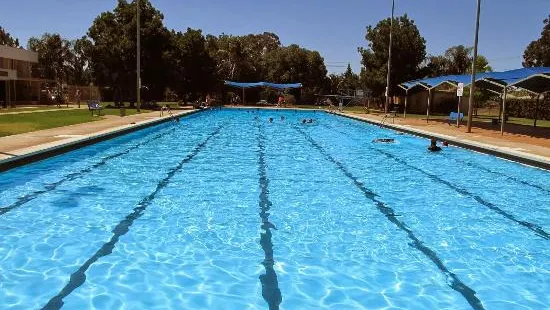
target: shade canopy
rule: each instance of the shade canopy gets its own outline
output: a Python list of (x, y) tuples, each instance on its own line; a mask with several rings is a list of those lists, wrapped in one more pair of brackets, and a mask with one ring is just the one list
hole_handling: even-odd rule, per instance
[[(524, 68), (501, 72), (489, 72), (476, 74), (476, 85), (494, 92), (500, 93), (505, 87), (514, 86), (539, 94), (550, 90), (550, 67), (534, 67), (532, 68)], [(416, 87), (421, 87), (430, 90), (440, 86), (445, 83), (455, 85), (462, 82), (466, 86), (471, 85), (471, 75), (447, 75), (437, 77), (414, 80), (400, 84), (399, 86), (406, 91)]]
[(290, 89), (301, 88), (302, 84), (300, 83), (286, 84), (281, 84), (266, 82), (247, 83), (228, 81), (224, 81), (224, 85), (231, 87), (241, 88), (245, 89), (250, 88), (267, 87), (270, 88), (283, 90), (286, 89)]

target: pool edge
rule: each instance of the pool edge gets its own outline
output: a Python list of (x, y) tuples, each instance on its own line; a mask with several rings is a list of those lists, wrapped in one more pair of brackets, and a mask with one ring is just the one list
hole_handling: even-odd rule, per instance
[(488, 144), (466, 140), (452, 136), (438, 134), (422, 130), (412, 128), (400, 125), (388, 124), (364, 118), (358, 116), (324, 110), (326, 113), (351, 119), (394, 130), (429, 139), (433, 138), (446, 141), (450, 144), (459, 147), (470, 150), (495, 156), (504, 159), (539, 168), (550, 171), (550, 161), (541, 156), (503, 150), (502, 147), (494, 146)]
[[(91, 145), (143, 129), (170, 121), (173, 116), (166, 116), (161, 118), (150, 120), (146, 120), (135, 124), (127, 125), (123, 128), (121, 126), (110, 129), (103, 130), (96, 134), (89, 135), (84, 137), (51, 146), (39, 147), (42, 145), (48, 145), (49, 143), (40, 144), (32, 147), (33, 148), (41, 148), (40, 149), (23, 154), (0, 160), (0, 173), (25, 165), (52, 157)], [(184, 117), (204, 111), (205, 110), (194, 110), (189, 112), (183, 112), (173, 115), (179, 117)]]

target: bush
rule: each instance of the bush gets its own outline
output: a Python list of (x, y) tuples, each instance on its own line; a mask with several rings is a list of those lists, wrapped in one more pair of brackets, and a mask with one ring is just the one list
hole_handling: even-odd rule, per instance
[[(506, 113), (509, 117), (528, 118), (532, 119), (535, 117), (536, 101), (535, 99), (508, 99), (506, 105)], [(541, 99), (539, 103), (537, 119), (550, 120), (550, 104), (549, 100), (543, 100)]]
[(294, 95), (289, 94), (285, 94), (284, 97), (286, 104), (290, 105), (294, 105), (296, 104), (296, 100)]

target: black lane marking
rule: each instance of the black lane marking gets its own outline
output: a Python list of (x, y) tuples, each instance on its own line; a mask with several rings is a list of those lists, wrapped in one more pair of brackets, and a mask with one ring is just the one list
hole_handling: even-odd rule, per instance
[(219, 126), (215, 131), (211, 133), (208, 137), (194, 148), (191, 153), (184, 158), (177, 166), (169, 170), (165, 178), (158, 183), (154, 191), (143, 199), (139, 203), (128, 215), (117, 224), (113, 230), (113, 234), (109, 241), (96, 251), (96, 253), (85, 262), (78, 270), (71, 274), (69, 281), (58, 294), (49, 300), (49, 302), (41, 309), (60, 309), (64, 304), (63, 299), (69, 295), (86, 281), (86, 273), (90, 266), (102, 257), (111, 254), (119, 239), (127, 233), (134, 222), (143, 215), (147, 208), (161, 189), (167, 186), (170, 180), (176, 173), (182, 169), (183, 165), (192, 160), (196, 155), (202, 151), (210, 139), (211, 139), (220, 132), (223, 126)]
[(377, 198), (377, 194), (367, 188), (351, 173), (345, 167), (345, 166), (333, 157), (307, 133), (302, 130), (295, 127), (295, 129), (303, 135), (321, 154), (325, 156), (327, 160), (331, 162), (347, 177), (352, 180), (355, 186), (364, 193), (365, 197), (374, 202), (377, 208), (387, 219), (401, 230), (407, 234), (408, 238), (412, 241), (411, 245), (422, 253), (435, 264), (442, 273), (446, 275), (447, 279), (447, 284), (454, 290), (458, 292), (463, 296), (473, 309), (484, 309), (483, 305), (476, 295), (476, 292), (465, 284), (452, 272), (448, 269), (434, 251), (425, 245), (404, 222), (398, 219), (393, 209), (385, 204)]
[[(529, 182), (506, 174), (501, 172), (492, 170), (481, 165), (476, 164), (466, 161), (450, 157), (447, 157), (453, 160), (460, 162), (468, 166), (485, 171), (489, 173), (501, 176), (518, 183), (538, 189), (547, 193), (550, 193), (550, 189), (545, 188), (542, 186), (535, 184)], [(342, 134), (348, 135), (350, 133), (344, 133), (335, 127), (330, 127), (324, 124), (323, 125), (328, 129), (334, 130)], [(359, 130), (363, 130), (366, 128), (362, 128), (357, 124), (350, 122), (350, 125)], [(514, 160), (513, 162), (520, 164), (522, 164)], [(504, 160), (503, 158), (495, 157), (499, 159)], [(385, 128), (389, 130), (396, 131), (391, 129)], [(488, 156), (493, 156), (492, 154)]]
[(148, 140), (137, 144), (125, 150), (118, 153), (107, 156), (103, 158), (98, 162), (88, 167), (76, 172), (68, 174), (58, 181), (51, 183), (45, 185), (45, 189), (32, 192), (24, 196), (20, 197), (13, 203), (5, 207), (0, 207), (0, 216), (27, 203), (33, 200), (39, 196), (55, 189), (62, 184), (76, 179), (87, 173), (91, 172), (94, 169), (104, 165), (111, 160), (129, 153), (131, 151), (149, 143), (166, 135), (176, 128), (172, 128), (165, 132), (157, 135)]
[(260, 216), (262, 223), (261, 227), (266, 233), (260, 233), (260, 243), (264, 253), (264, 260), (262, 263), (265, 269), (265, 274), (259, 276), (262, 287), (262, 295), (264, 299), (268, 304), (270, 310), (277, 310), (282, 300), (282, 295), (278, 285), (277, 275), (274, 269), (274, 255), (271, 229), (276, 229), (274, 225), (269, 222), (269, 211), (273, 203), (269, 199), (269, 181), (267, 174), (265, 155), (265, 135), (262, 126), (258, 125), (259, 134), (258, 138), (259, 158), (258, 156), (259, 176), (259, 183), (261, 190), (259, 198)]
[(479, 196), (468, 191), (467, 190), (457, 186), (448, 181), (442, 179), (436, 175), (432, 174), (414, 166), (409, 164), (404, 160), (390, 153), (377, 149), (373, 149), (376, 151), (397, 162), (421, 173), (429, 177), (433, 180), (442, 184), (443, 184), (461, 194), (469, 197), (473, 199), (480, 204), (486, 207), (509, 220), (514, 222), (532, 231), (537, 235), (547, 240), (550, 240), (550, 234), (541, 227), (535, 224), (530, 222), (517, 219), (515, 216), (503, 210), (497, 206), (490, 202), (485, 200)]
[[(408, 163), (404, 160), (392, 154), (374, 147), (368, 146), (366, 147), (377, 152), (401, 164), (419, 172), (429, 177), (436, 182), (443, 184), (460, 194), (470, 197), (480, 204), (486, 207), (509, 220), (514, 222), (532, 231), (537, 235), (547, 240), (550, 240), (550, 234), (538, 225), (530, 222), (517, 219), (515, 216), (503, 210), (494, 204), (481, 198), (481, 197), (453, 184), (450, 182), (442, 179), (436, 175), (430, 173)], [(338, 131), (339, 134), (345, 134), (339, 131)]]
[(446, 156), (447, 157), (452, 160), (460, 162), (470, 167), (485, 171), (489, 173), (501, 176), (518, 183), (538, 189), (547, 193), (550, 193), (550, 189), (547, 189), (539, 185), (528, 182), (506, 174), (501, 172), (495, 171), (492, 170), (482, 166), (482, 165), (475, 164), (467, 161)]

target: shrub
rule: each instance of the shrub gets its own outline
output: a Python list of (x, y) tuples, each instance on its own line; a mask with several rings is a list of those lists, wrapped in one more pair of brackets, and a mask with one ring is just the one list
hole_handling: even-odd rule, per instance
[[(535, 115), (536, 103), (536, 99), (508, 99), (506, 106), (507, 114), (509, 117), (528, 118), (533, 119)], [(541, 99), (539, 103), (538, 112), (538, 119), (550, 120), (550, 101)]]
[(289, 94), (285, 94), (284, 96), (286, 104), (293, 105), (297, 104), (296, 103), (296, 100), (294, 95)]

